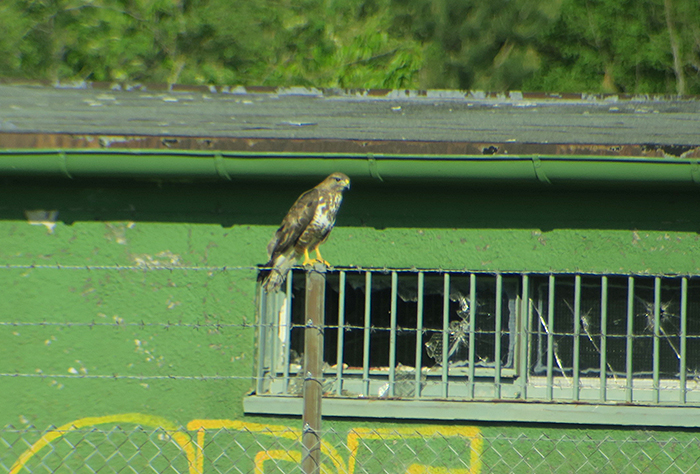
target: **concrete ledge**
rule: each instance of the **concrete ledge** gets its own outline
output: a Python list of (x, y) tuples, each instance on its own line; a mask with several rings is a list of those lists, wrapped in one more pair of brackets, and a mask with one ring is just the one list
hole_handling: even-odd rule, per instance
[[(322, 404), (322, 415), (328, 417), (349, 417), (430, 420), (470, 421), (489, 422), (522, 422), (578, 424), (595, 424), (636, 426), (700, 427), (700, 407), (645, 406), (614, 404), (605, 405), (560, 403), (460, 401), (411, 400), (324, 398)], [(302, 397), (281, 397), (252, 395), (243, 399), (244, 413), (249, 414), (302, 415)]]

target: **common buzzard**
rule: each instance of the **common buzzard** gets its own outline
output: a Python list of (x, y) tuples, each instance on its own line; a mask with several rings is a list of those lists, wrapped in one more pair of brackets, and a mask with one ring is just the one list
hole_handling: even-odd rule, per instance
[[(318, 249), (319, 245), (327, 239), (335, 223), (337, 213), (341, 204), (344, 191), (350, 188), (350, 178), (343, 173), (337, 172), (332, 174), (314, 188), (302, 194), (297, 200), (286, 215), (267, 248), (269, 260), (266, 266), (272, 266), (270, 273), (263, 284), (265, 290), (269, 292), (278, 290), (286, 278), (287, 274), (296, 261), (303, 255), (304, 259), (303, 265), (315, 262), (327, 263), (322, 257)], [(317, 258), (312, 260), (309, 256), (310, 251), (315, 251)]]

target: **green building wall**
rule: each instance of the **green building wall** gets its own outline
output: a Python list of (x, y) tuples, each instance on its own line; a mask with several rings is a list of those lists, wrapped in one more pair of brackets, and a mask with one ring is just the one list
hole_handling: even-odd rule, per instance
[[(214, 420), (228, 420), (229, 426), (263, 426), (301, 428), (297, 418), (245, 416), (241, 399), (251, 390), (255, 356), (256, 266), (265, 262), (267, 242), (295, 198), (325, 176), (290, 181), (174, 182), (95, 180), (7, 180), (0, 187), (0, 314), (0, 425), (13, 428), (62, 426), (74, 423), (159, 425), (167, 422), (194, 440), (196, 428)], [(697, 191), (685, 189), (520, 187), (460, 185), (437, 186), (409, 180), (398, 185), (358, 179), (347, 194), (334, 231), (322, 250), (325, 258), (336, 266), (461, 269), (481, 271), (567, 271), (654, 274), (700, 274), (697, 248), (700, 221)], [(479, 425), (461, 421), (448, 427), (468, 437), (475, 429), (483, 436), (563, 436), (580, 431), (579, 427)], [(436, 424), (404, 422), (326, 419), (324, 425), (338, 431), (338, 446), (344, 446), (350, 429), (428, 429)], [(590, 435), (615, 439), (645, 438), (638, 431), (586, 427)], [(487, 451), (480, 462), (495, 465), (497, 456), (517, 456), (504, 449)], [(35, 210), (58, 211), (56, 224), (37, 222)], [(663, 431), (658, 439), (692, 440), (693, 432)], [(581, 463), (586, 454), (573, 449), (560, 462)]]

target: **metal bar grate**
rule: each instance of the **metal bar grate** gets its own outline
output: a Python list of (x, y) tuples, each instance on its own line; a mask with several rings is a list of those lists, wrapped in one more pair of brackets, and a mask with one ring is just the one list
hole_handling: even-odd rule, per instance
[[(370, 364), (371, 310), (372, 297), (371, 297), (372, 291), (365, 291), (365, 297), (364, 325), (363, 340), (363, 357), (362, 366), (363, 394), (365, 397), (369, 396), (370, 382), (369, 374)], [(368, 271), (365, 274), (365, 288), (372, 288), (372, 273)]]
[(502, 303), (503, 297), (503, 278), (501, 274), (496, 274), (496, 297), (495, 306), (494, 357), (495, 364), (494, 381), (494, 398), (499, 399), (501, 396), (501, 380), (502, 360), (501, 331), (503, 307)]
[(423, 357), (422, 359), (423, 350), (422, 337), (424, 328), (423, 327), (424, 288), (425, 276), (424, 272), (418, 272), (417, 279), (417, 302), (416, 325), (415, 359), (414, 394), (415, 398), (420, 398), (422, 389), (422, 381)]
[(600, 401), (605, 403), (607, 396), (607, 329), (608, 285), (608, 280), (607, 276), (601, 276), (601, 300), (600, 309), (601, 313), (600, 324), (601, 331), (600, 338), (600, 376), (599, 380), (600, 386)]
[(293, 276), (291, 273), (287, 280), (286, 293), (286, 297), (283, 310), (280, 314), (284, 317), (284, 321), (280, 324), (280, 336), (282, 341), (283, 365), (283, 374), (284, 388), (285, 392), (289, 390), (290, 378), (290, 362), (291, 350), (289, 350), (291, 338), (291, 309), (292, 287)]
[[(380, 398), (424, 400), (519, 400), (582, 403), (628, 403), (646, 405), (700, 405), (700, 291), (700, 276), (660, 276), (457, 272), (439, 270), (347, 269), (329, 271), (326, 335), (324, 393), (343, 398)], [(258, 336), (260, 353), (256, 366), (257, 394), (298, 396), (300, 352), (303, 346), (303, 317), (299, 311), (303, 280), (295, 269), (284, 294), (273, 297), (261, 294)]]
[(389, 396), (394, 397), (395, 395), (396, 367), (396, 348), (397, 326), (397, 306), (398, 276), (395, 271), (391, 273), (391, 296), (390, 319), (390, 325), (389, 329), (390, 333), (389, 342)]
[(259, 325), (257, 335), (259, 353), (256, 366), (256, 389), (258, 393), (262, 393), (264, 390), (264, 383), (265, 369), (264, 365), (266, 348), (265, 343), (265, 324), (268, 308), (271, 304), (265, 296), (265, 292), (261, 286), (259, 289)]
[(572, 398), (575, 402), (579, 400), (580, 388), (580, 337), (581, 315), (581, 276), (576, 274), (575, 279), (574, 314), (573, 351), (573, 389)]
[(343, 367), (344, 363), (345, 333), (345, 298), (346, 272), (341, 271), (339, 275), (338, 321), (336, 365), (337, 373), (336, 396), (342, 396), (343, 392)]
[(628, 285), (627, 290), (627, 314), (626, 349), (626, 402), (631, 403), (633, 400), (633, 358), (634, 328), (634, 278), (630, 276), (627, 281)]
[(450, 301), (450, 274), (446, 272), (443, 276), (444, 285), (443, 286), (443, 314), (442, 325), (441, 364), (442, 368), (441, 372), (442, 380), (442, 397), (447, 399), (448, 395), (449, 358), (449, 340), (450, 330), (449, 326), (450, 322), (450, 315), (449, 311)]
[(553, 392), (554, 350), (554, 317), (556, 278), (553, 274), (549, 276), (548, 299), (548, 317), (546, 329), (547, 341), (547, 392), (547, 400), (553, 400)]
[(686, 362), (687, 358), (687, 322), (688, 300), (688, 277), (683, 277), (681, 281), (681, 311), (680, 334), (680, 382), (679, 389), (680, 397), (679, 402), (684, 405), (687, 401), (687, 366)]
[(531, 331), (530, 320), (532, 315), (531, 308), (532, 307), (530, 295), (529, 278), (528, 274), (522, 275), (521, 284), (522, 289), (521, 298), (520, 328), (518, 331), (518, 335), (517, 339), (519, 344), (519, 378), (520, 392), (519, 396), (524, 399), (527, 399), (527, 374), (529, 370), (528, 352), (529, 340), (529, 336)]
[(470, 282), (469, 286), (470, 290), (469, 306), (468, 310), (469, 318), (469, 331), (468, 342), (469, 346), (468, 359), (468, 398), (474, 398), (475, 392), (475, 364), (476, 342), (475, 334), (476, 330), (477, 297), (476, 276), (473, 272), (470, 276)]

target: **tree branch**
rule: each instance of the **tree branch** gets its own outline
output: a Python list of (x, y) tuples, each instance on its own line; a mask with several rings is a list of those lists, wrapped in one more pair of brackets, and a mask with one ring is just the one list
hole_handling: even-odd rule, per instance
[(671, 49), (673, 54), (674, 72), (676, 76), (677, 86), (677, 93), (682, 96), (685, 92), (685, 80), (682, 67), (678, 42), (677, 41), (674, 23), (672, 17), (672, 9), (671, 0), (664, 0), (664, 7), (668, 32), (669, 32)]

